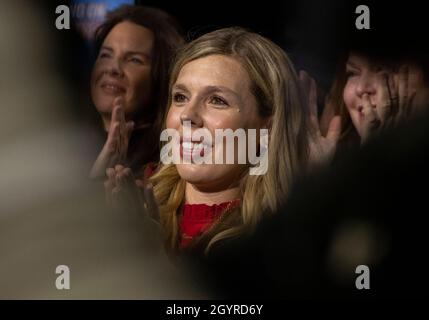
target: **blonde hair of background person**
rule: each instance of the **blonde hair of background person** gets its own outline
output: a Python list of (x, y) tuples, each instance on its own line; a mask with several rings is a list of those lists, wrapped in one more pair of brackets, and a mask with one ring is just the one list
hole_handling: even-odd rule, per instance
[[(258, 176), (250, 176), (247, 172), (240, 181), (241, 199), (241, 207), (225, 214), (199, 239), (206, 251), (216, 242), (241, 234), (247, 228), (254, 228), (267, 210), (274, 211), (284, 202), (297, 175), (307, 156), (306, 121), (305, 111), (302, 106), (297, 77), (292, 64), (283, 50), (269, 40), (257, 34), (246, 31), (240, 28), (226, 28), (206, 34), (188, 44), (177, 55), (170, 79), (170, 93), (168, 105), (172, 104), (171, 90), (182, 68), (191, 61), (212, 55), (222, 55), (234, 58), (245, 68), (251, 80), (251, 91), (256, 99), (259, 114), (270, 118), (268, 153), (269, 160), (267, 174)], [(167, 247), (173, 250), (177, 249), (178, 237), (179, 209), (185, 200), (185, 181), (180, 177), (175, 165), (162, 165), (158, 171), (150, 180), (154, 187), (154, 193), (160, 210), (160, 221), (166, 231)]]

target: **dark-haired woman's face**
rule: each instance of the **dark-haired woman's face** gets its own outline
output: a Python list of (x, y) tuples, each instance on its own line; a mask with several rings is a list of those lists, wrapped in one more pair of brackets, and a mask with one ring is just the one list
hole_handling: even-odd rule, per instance
[[(365, 128), (366, 121), (363, 109), (365, 97), (368, 97), (371, 106), (378, 115), (379, 108), (387, 104), (382, 97), (382, 87), (385, 86), (385, 75), (390, 73), (393, 77), (395, 90), (398, 91), (400, 79), (399, 73), (400, 67), (399, 63), (396, 65), (388, 67), (366, 56), (352, 52), (349, 56), (346, 66), (346, 81), (343, 93), (344, 102), (349, 113), (354, 126), (361, 137)], [(407, 66), (408, 70), (406, 81), (409, 92), (405, 95), (413, 96), (410, 107), (413, 112), (417, 111), (423, 107), (426, 107), (429, 102), (429, 86), (424, 82), (423, 71), (416, 65), (405, 61), (402, 66)], [(393, 94), (399, 96), (399, 102), (401, 99), (401, 92)]]
[(142, 26), (129, 22), (121, 22), (112, 29), (105, 39), (101, 47), (92, 72), (91, 83), (91, 96), (97, 110), (102, 116), (105, 126), (108, 125), (115, 98), (122, 95), (124, 99), (124, 108), (127, 119), (131, 119), (137, 109), (145, 106), (150, 101), (151, 83), (151, 60), (154, 38), (152, 31)]
[(359, 135), (362, 136), (363, 125), (364, 121), (363, 106), (363, 98), (364, 94), (367, 94), (374, 108), (380, 103), (379, 90), (383, 75), (387, 70), (380, 65), (372, 62), (371, 60), (364, 56), (352, 53), (351, 53), (347, 62), (346, 69), (346, 76), (347, 78), (343, 93), (343, 98), (352, 121)]

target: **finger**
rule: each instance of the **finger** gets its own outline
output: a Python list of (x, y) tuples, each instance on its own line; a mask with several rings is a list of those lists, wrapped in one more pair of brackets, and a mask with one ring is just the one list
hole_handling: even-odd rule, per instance
[(114, 174), (112, 178), (113, 183), (114, 181), (115, 187), (121, 188), (122, 187), (121, 184), (121, 175), (120, 177), (121, 170), (117, 170), (118, 165), (116, 165), (114, 169), (115, 170)]
[(134, 129), (135, 123), (132, 121), (130, 121), (126, 123), (126, 135), (128, 141), (130, 137), (132, 132)]
[(112, 179), (110, 180), (114, 179), (115, 173), (116, 173), (114, 168), (107, 168), (106, 171), (106, 177), (107, 175), (108, 179)]
[(423, 72), (418, 68), (414, 66), (409, 66), (408, 90), (408, 96), (409, 100), (406, 115), (408, 117), (412, 114), (415, 107), (414, 99), (416, 95), (418, 89), (421, 84), (424, 80)]
[(330, 122), (327, 133), (326, 138), (331, 141), (333, 142), (337, 142), (339, 140), (341, 133), (341, 117), (339, 116), (334, 116)]
[(398, 109), (398, 117), (400, 118), (404, 116), (407, 108), (408, 106), (408, 66), (401, 66), (399, 70), (398, 81), (398, 96), (399, 100)]
[(390, 93), (388, 75), (386, 72), (385, 74), (381, 75), (379, 79), (379, 92), (380, 100), (378, 104), (377, 105), (377, 110), (378, 116), (381, 122), (384, 123), (384, 122), (388, 116), (392, 113), (391, 106), (391, 101), (389, 91)]
[(117, 185), (122, 189), (120, 190), (128, 190), (130, 186), (130, 177), (133, 185), (134, 183), (134, 179), (131, 178), (131, 171), (129, 168), (125, 168), (121, 166), (117, 166), (121, 168), (116, 173), (116, 181)]
[(390, 104), (390, 114), (395, 116), (398, 111), (398, 102), (399, 104), (398, 97), (398, 91), (397, 86), (394, 79), (394, 75), (392, 73), (388, 73), (387, 76), (387, 85), (389, 94)]
[(323, 111), (322, 112), (319, 123), (320, 130), (322, 135), (326, 136), (329, 128), (329, 126), (332, 120), (335, 115), (335, 105), (333, 102), (330, 94), (327, 94), (325, 98)]
[(307, 93), (309, 88), (310, 82), (309, 80), (310, 78), (307, 72), (303, 70), (300, 70), (299, 74), (299, 78), (298, 76), (300, 82), (303, 86), (303, 90), (304, 88)]
[(119, 127), (120, 123), (116, 121), (112, 122), (111, 123), (108, 132), (107, 139), (106, 143), (108, 143), (112, 141), (115, 137), (118, 137), (119, 133)]
[(362, 114), (363, 112), (363, 126), (362, 141), (366, 141), (371, 135), (375, 130), (379, 126), (380, 122), (377, 116), (376, 112), (372, 106), (371, 102), (369, 98), (368, 94), (364, 94), (362, 99), (363, 105)]
[(115, 183), (116, 187), (115, 188), (119, 189), (117, 190), (122, 190), (124, 189), (124, 185), (123, 178), (121, 174), (122, 173), (117, 173), (115, 176)]
[(368, 123), (376, 119), (376, 113), (372, 105), (369, 97), (368, 94), (364, 94), (362, 100), (362, 107), (363, 107), (362, 112), (364, 115), (364, 117)]
[(116, 174), (115, 170), (112, 168), (108, 168), (106, 171), (107, 178), (112, 185), (112, 189), (114, 187), (116, 187), (116, 177), (115, 179)]
[(312, 78), (310, 78), (310, 82), (309, 101), (309, 110), (311, 115), (318, 119), (317, 102), (317, 86), (315, 80)]
[(116, 172), (115, 179), (122, 189), (127, 189), (134, 188), (135, 186), (134, 178), (132, 174), (132, 172), (130, 168), (126, 168), (120, 165), (117, 165), (118, 170)]
[(119, 124), (118, 122), (111, 124), (108, 134), (107, 140), (105, 145), (103, 149), (105, 148), (107, 155), (106, 159), (107, 164), (106, 165), (107, 167), (111, 167), (115, 165), (117, 161), (117, 155), (119, 151), (118, 149), (119, 145)]
[(126, 123), (125, 118), (125, 114), (123, 104), (123, 98), (121, 97), (117, 97), (114, 102), (114, 111), (113, 113), (115, 117), (113, 120), (119, 122), (120, 133), (123, 135), (125, 130)]
[(132, 132), (134, 128), (134, 121), (130, 121), (125, 124), (125, 127), (122, 127), (119, 146), (120, 150), (119, 151), (122, 162), (125, 161), (127, 155), (129, 142)]
[(120, 122), (121, 114), (121, 109), (122, 105), (121, 103), (117, 103), (117, 101), (120, 101), (117, 97), (114, 101), (113, 106), (111, 118), (111, 123), (118, 122)]
[(124, 98), (122, 97), (117, 97), (114, 102), (115, 108), (117, 108), (118, 121), (123, 122), (125, 123), (125, 119), (124, 102)]

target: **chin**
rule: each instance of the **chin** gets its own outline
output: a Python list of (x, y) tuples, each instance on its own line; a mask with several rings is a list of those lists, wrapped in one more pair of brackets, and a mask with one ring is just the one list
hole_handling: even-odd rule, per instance
[(111, 113), (112, 111), (112, 107), (114, 98), (97, 95), (93, 95), (93, 97), (92, 99), (95, 106), (98, 112), (101, 114)]
[(200, 165), (190, 164), (180, 164), (176, 165), (178, 173), (182, 179), (191, 184), (197, 186), (217, 189), (221, 188), (225, 188), (236, 181), (231, 181), (231, 177), (236, 176), (236, 171), (231, 168), (226, 168), (225, 165), (216, 165), (204, 164)]
[(181, 178), (187, 182), (194, 184), (198, 184), (206, 182), (209, 180), (210, 174), (205, 171), (211, 171), (209, 170), (204, 170), (207, 169), (202, 167), (207, 165), (185, 164), (178, 164), (177, 166), (177, 170)]

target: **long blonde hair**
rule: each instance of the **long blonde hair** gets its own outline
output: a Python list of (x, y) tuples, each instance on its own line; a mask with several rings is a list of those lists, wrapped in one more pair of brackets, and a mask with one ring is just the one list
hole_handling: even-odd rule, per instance
[[(170, 91), (184, 65), (194, 60), (211, 55), (224, 55), (237, 59), (247, 71), (251, 80), (251, 90), (257, 101), (260, 117), (271, 117), (271, 125), (269, 129), (268, 156), (268, 169), (265, 175), (244, 175), (241, 181), (241, 208), (225, 214), (200, 239), (206, 251), (217, 241), (240, 234), (247, 228), (251, 229), (258, 223), (265, 212), (275, 212), (285, 200), (301, 166), (307, 156), (306, 123), (306, 114), (301, 101), (297, 76), (292, 64), (284, 51), (268, 39), (240, 28), (225, 28), (204, 35), (188, 44), (178, 52), (171, 74), (169, 87)], [(175, 165), (162, 165), (158, 172), (151, 178), (156, 198), (160, 207), (160, 222), (165, 227), (168, 248), (176, 250), (179, 238), (179, 223), (180, 207), (185, 201), (185, 183), (179, 175)], [(171, 93), (168, 102), (171, 106)]]

